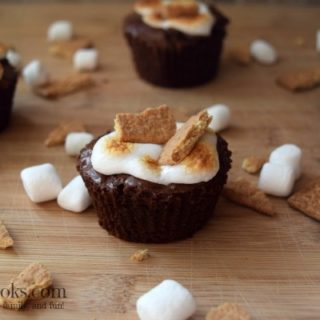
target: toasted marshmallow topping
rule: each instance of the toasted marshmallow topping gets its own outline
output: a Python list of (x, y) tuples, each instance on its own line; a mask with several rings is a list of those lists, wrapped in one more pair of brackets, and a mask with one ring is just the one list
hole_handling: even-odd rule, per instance
[(156, 10), (157, 10), (161, 7), (162, 1), (160, 0), (139, 0), (135, 2), (134, 7), (135, 12), (141, 15), (146, 15), (151, 13)]
[(206, 4), (191, 0), (170, 1), (166, 0), (159, 1), (155, 0), (140, 0), (135, 5), (135, 11), (142, 16), (143, 22), (152, 27), (166, 30), (169, 29), (174, 29), (190, 35), (194, 35), (205, 36), (210, 34), (214, 22), (214, 18)]
[(219, 160), (216, 148), (217, 139), (215, 134), (209, 130), (200, 140), (189, 155), (181, 162), (175, 165), (159, 165), (158, 161), (164, 145), (141, 143), (134, 143), (118, 142), (116, 132), (112, 132), (100, 138), (96, 143), (93, 149), (91, 159), (93, 168), (98, 172), (105, 175), (122, 174), (129, 174), (138, 178), (152, 182), (165, 185), (172, 183), (191, 184), (208, 181), (216, 175), (219, 169)]

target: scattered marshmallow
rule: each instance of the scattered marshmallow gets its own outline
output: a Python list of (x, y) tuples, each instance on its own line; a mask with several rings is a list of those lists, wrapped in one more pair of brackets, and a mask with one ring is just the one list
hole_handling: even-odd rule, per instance
[(301, 174), (301, 162), (302, 152), (300, 148), (296, 145), (292, 144), (285, 144), (273, 150), (270, 156), (269, 161), (270, 163), (288, 166), (292, 168), (294, 170), (295, 174), (295, 179), (299, 178)]
[(75, 212), (82, 212), (88, 208), (91, 204), (91, 199), (81, 176), (79, 174), (67, 184), (62, 191), (58, 194), (58, 202), (59, 206), (67, 210)]
[(23, 184), (25, 190), (28, 196), (33, 202), (38, 203), (56, 199), (62, 189), (62, 184), (59, 176), (55, 168), (52, 164), (47, 163), (45, 164), (39, 165), (26, 168), (21, 171), (21, 177)]
[(229, 108), (225, 105), (221, 104), (217, 104), (212, 106), (207, 109), (208, 113), (212, 116), (212, 120), (209, 126), (212, 129), (216, 132), (218, 132), (228, 127), (231, 119), (231, 113)]
[(49, 26), (47, 36), (49, 41), (53, 41), (70, 40), (73, 36), (73, 26), (69, 21), (61, 20), (53, 23)]
[(23, 77), (27, 84), (31, 86), (32, 87), (37, 87), (48, 83), (50, 80), (49, 74), (42, 64), (39, 60), (34, 60), (29, 63), (29, 64), (25, 66), (22, 73)]
[(87, 48), (85, 49), (80, 49), (76, 51), (73, 58), (74, 68), (78, 71), (91, 71), (96, 69), (98, 65), (98, 51), (94, 48)]
[(21, 57), (19, 53), (18, 53), (14, 50), (11, 49), (7, 51), (6, 57), (10, 64), (11, 65), (16, 68), (19, 68), (21, 64)]
[(185, 320), (194, 314), (196, 310), (196, 303), (191, 293), (179, 283), (173, 280), (165, 280), (138, 299), (136, 304), (139, 317), (142, 320)]
[(79, 155), (80, 152), (82, 148), (83, 148), (90, 142), (95, 138), (92, 134), (84, 132), (72, 132), (67, 135), (65, 142), (65, 150), (67, 154), (71, 156), (75, 156)]
[(250, 52), (253, 58), (260, 63), (265, 64), (274, 64), (277, 60), (278, 56), (276, 51), (274, 47), (269, 43), (267, 41), (261, 40), (256, 40), (251, 43), (250, 48)]
[(320, 30), (318, 30), (316, 34), (316, 51), (319, 52), (320, 52)]
[(277, 164), (272, 163), (268, 162), (262, 168), (258, 183), (258, 188), (268, 194), (281, 197), (285, 197), (290, 195), (292, 191), (294, 185), (295, 179), (295, 172), (293, 168), (289, 166)]

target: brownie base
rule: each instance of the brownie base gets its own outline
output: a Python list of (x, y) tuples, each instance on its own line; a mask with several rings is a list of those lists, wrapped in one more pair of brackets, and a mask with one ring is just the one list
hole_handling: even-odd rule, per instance
[(196, 86), (207, 82), (215, 77), (218, 73), (219, 65), (223, 44), (223, 40), (226, 34), (225, 30), (228, 20), (217, 9), (210, 7), (211, 10), (216, 20), (209, 36), (191, 36), (173, 29), (165, 30), (150, 27), (143, 22), (141, 16), (135, 13), (128, 15), (124, 22), (124, 34), (131, 49), (133, 61), (137, 72), (141, 78), (153, 84), (165, 87), (175, 88)]
[(117, 237), (131, 242), (154, 243), (165, 243), (187, 238), (203, 227), (213, 214), (215, 206), (227, 178), (227, 173), (231, 166), (231, 153), (227, 147), (227, 143), (218, 135), (217, 150), (219, 154), (220, 168), (216, 176), (209, 181), (195, 184), (171, 184), (167, 186), (150, 182), (126, 174), (108, 175), (102, 175), (94, 170), (91, 163), (91, 153), (96, 140), (91, 143), (81, 151), (78, 163), (78, 170), (83, 179), (91, 197), (99, 219), (99, 224), (111, 234)]
[(3, 76), (0, 80), (0, 132), (7, 128), (9, 124), (11, 116), (11, 112), (13, 103), (13, 99), (15, 91), (18, 75), (17, 71), (9, 63), (7, 59), (3, 58), (4, 59), (0, 59), (0, 63), (4, 70)]

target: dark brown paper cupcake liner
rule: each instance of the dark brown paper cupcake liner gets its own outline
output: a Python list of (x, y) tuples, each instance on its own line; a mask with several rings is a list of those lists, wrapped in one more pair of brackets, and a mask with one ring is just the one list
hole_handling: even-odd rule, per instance
[(134, 13), (130, 15), (125, 19), (124, 26), (124, 33), (132, 52), (132, 56), (136, 70), (140, 77), (153, 84), (165, 87), (188, 87), (198, 85), (207, 82), (215, 77), (218, 71), (223, 42), (225, 35), (225, 27), (228, 21), (222, 14), (215, 9), (211, 8), (216, 20), (215, 24), (209, 36), (191, 36), (172, 29), (168, 30), (164, 30), (150, 27), (143, 22), (140, 15)]
[(97, 173), (93, 168), (91, 162), (92, 149), (96, 141), (91, 143), (81, 151), (79, 159), (78, 169), (88, 189), (98, 216), (100, 225), (113, 235), (117, 237), (128, 241), (148, 243), (164, 243), (188, 238), (205, 225), (212, 215), (217, 201), (227, 178), (227, 173), (231, 166), (231, 153), (227, 147), (227, 143), (218, 135), (217, 149), (219, 154), (220, 168), (216, 176), (209, 181), (195, 184), (171, 184), (167, 186), (153, 183), (125, 174), (112, 175), (108, 176)]
[(0, 63), (3, 67), (4, 71), (2, 78), (0, 80), (0, 131), (3, 131), (9, 124), (10, 120), (13, 101), (15, 91), (18, 75), (15, 69), (9, 63), (6, 59), (0, 59)]

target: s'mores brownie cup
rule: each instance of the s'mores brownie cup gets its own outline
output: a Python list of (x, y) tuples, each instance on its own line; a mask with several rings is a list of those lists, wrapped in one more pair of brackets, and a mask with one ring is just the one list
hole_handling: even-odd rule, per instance
[(115, 122), (115, 130), (104, 135), (89, 144), (81, 151), (78, 164), (78, 170), (86, 185), (98, 215), (100, 225), (113, 235), (122, 239), (135, 242), (164, 243), (189, 237), (205, 225), (212, 215), (219, 196), (227, 179), (227, 173), (231, 165), (231, 154), (224, 139), (207, 128), (211, 119), (206, 111), (202, 111), (183, 124), (177, 125), (169, 107), (164, 105), (157, 108), (150, 108), (138, 114), (122, 113), (116, 115)]
[(16, 68), (11, 65), (8, 60), (0, 54), (0, 131), (3, 131), (8, 125), (10, 120), (13, 101), (16, 86), (18, 75)]
[(186, 87), (198, 85), (207, 82), (216, 76), (218, 69), (228, 19), (214, 7), (203, 2), (192, 0), (137, 0), (134, 6), (134, 13), (127, 16), (124, 22), (124, 34), (131, 49), (134, 63), (137, 71), (141, 78), (153, 84), (166, 87)]

